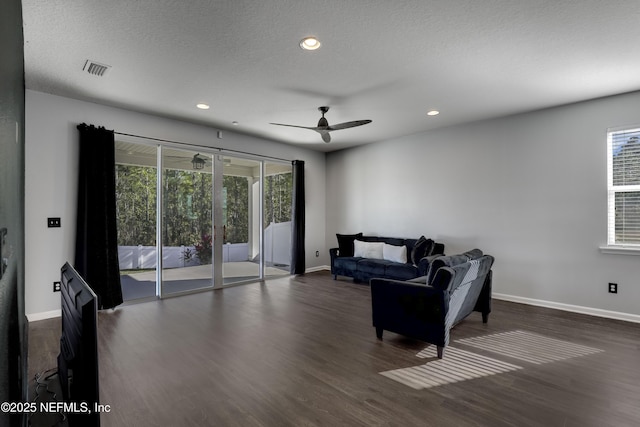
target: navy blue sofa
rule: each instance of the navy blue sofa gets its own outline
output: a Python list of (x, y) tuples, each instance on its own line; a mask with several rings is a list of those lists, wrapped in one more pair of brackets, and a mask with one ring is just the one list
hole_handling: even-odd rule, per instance
[[(371, 278), (385, 278), (399, 280), (407, 280), (426, 275), (430, 260), (434, 256), (444, 254), (444, 244), (435, 242), (422, 236), (418, 239), (371, 236), (365, 236), (359, 233), (350, 235), (337, 234), (339, 248), (330, 248), (331, 266), (331, 272), (335, 279), (339, 276), (352, 277), (355, 283), (364, 282), (368, 283)], [(354, 256), (354, 240), (366, 242), (381, 242), (398, 247), (406, 246), (406, 262), (398, 262), (382, 259), (377, 259)]]

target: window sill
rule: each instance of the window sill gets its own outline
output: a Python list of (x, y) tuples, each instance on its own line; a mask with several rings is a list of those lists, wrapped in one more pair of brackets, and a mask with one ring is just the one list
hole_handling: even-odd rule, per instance
[(609, 245), (599, 247), (601, 253), (607, 254), (626, 255), (635, 255), (640, 256), (640, 247), (636, 246)]

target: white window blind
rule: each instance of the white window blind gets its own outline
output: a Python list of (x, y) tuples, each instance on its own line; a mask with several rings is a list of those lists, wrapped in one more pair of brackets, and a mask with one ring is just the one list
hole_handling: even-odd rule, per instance
[(609, 131), (608, 135), (608, 245), (640, 246), (640, 126), (633, 128)]

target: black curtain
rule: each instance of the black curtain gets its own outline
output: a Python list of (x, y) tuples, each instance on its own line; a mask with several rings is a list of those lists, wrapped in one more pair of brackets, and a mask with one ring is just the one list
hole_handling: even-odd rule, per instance
[(304, 173), (304, 161), (296, 160), (292, 162), (293, 168), (292, 178), (293, 184), (292, 209), (292, 248), (290, 274), (304, 274), (305, 270), (305, 196)]
[(115, 174), (115, 150), (114, 133), (102, 127), (98, 128), (92, 125), (81, 124), (77, 127), (80, 133), (79, 148), (79, 179), (78, 186), (75, 267), (98, 296), (98, 309), (113, 308), (123, 302), (120, 278), (117, 241)]

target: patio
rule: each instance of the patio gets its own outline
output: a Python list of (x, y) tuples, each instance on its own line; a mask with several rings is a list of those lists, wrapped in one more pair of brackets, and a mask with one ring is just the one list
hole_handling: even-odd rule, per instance
[[(169, 294), (211, 287), (212, 275), (211, 265), (199, 265), (187, 267), (163, 269), (163, 294)], [(131, 272), (121, 275), (121, 283), (124, 301), (130, 301), (143, 298), (156, 297), (156, 270), (146, 270), (138, 272)], [(256, 279), (259, 275), (259, 264), (248, 261), (226, 262), (222, 264), (223, 272), (223, 284), (225, 285), (246, 280)], [(272, 266), (265, 266), (265, 278), (289, 275), (289, 266), (276, 267)]]

